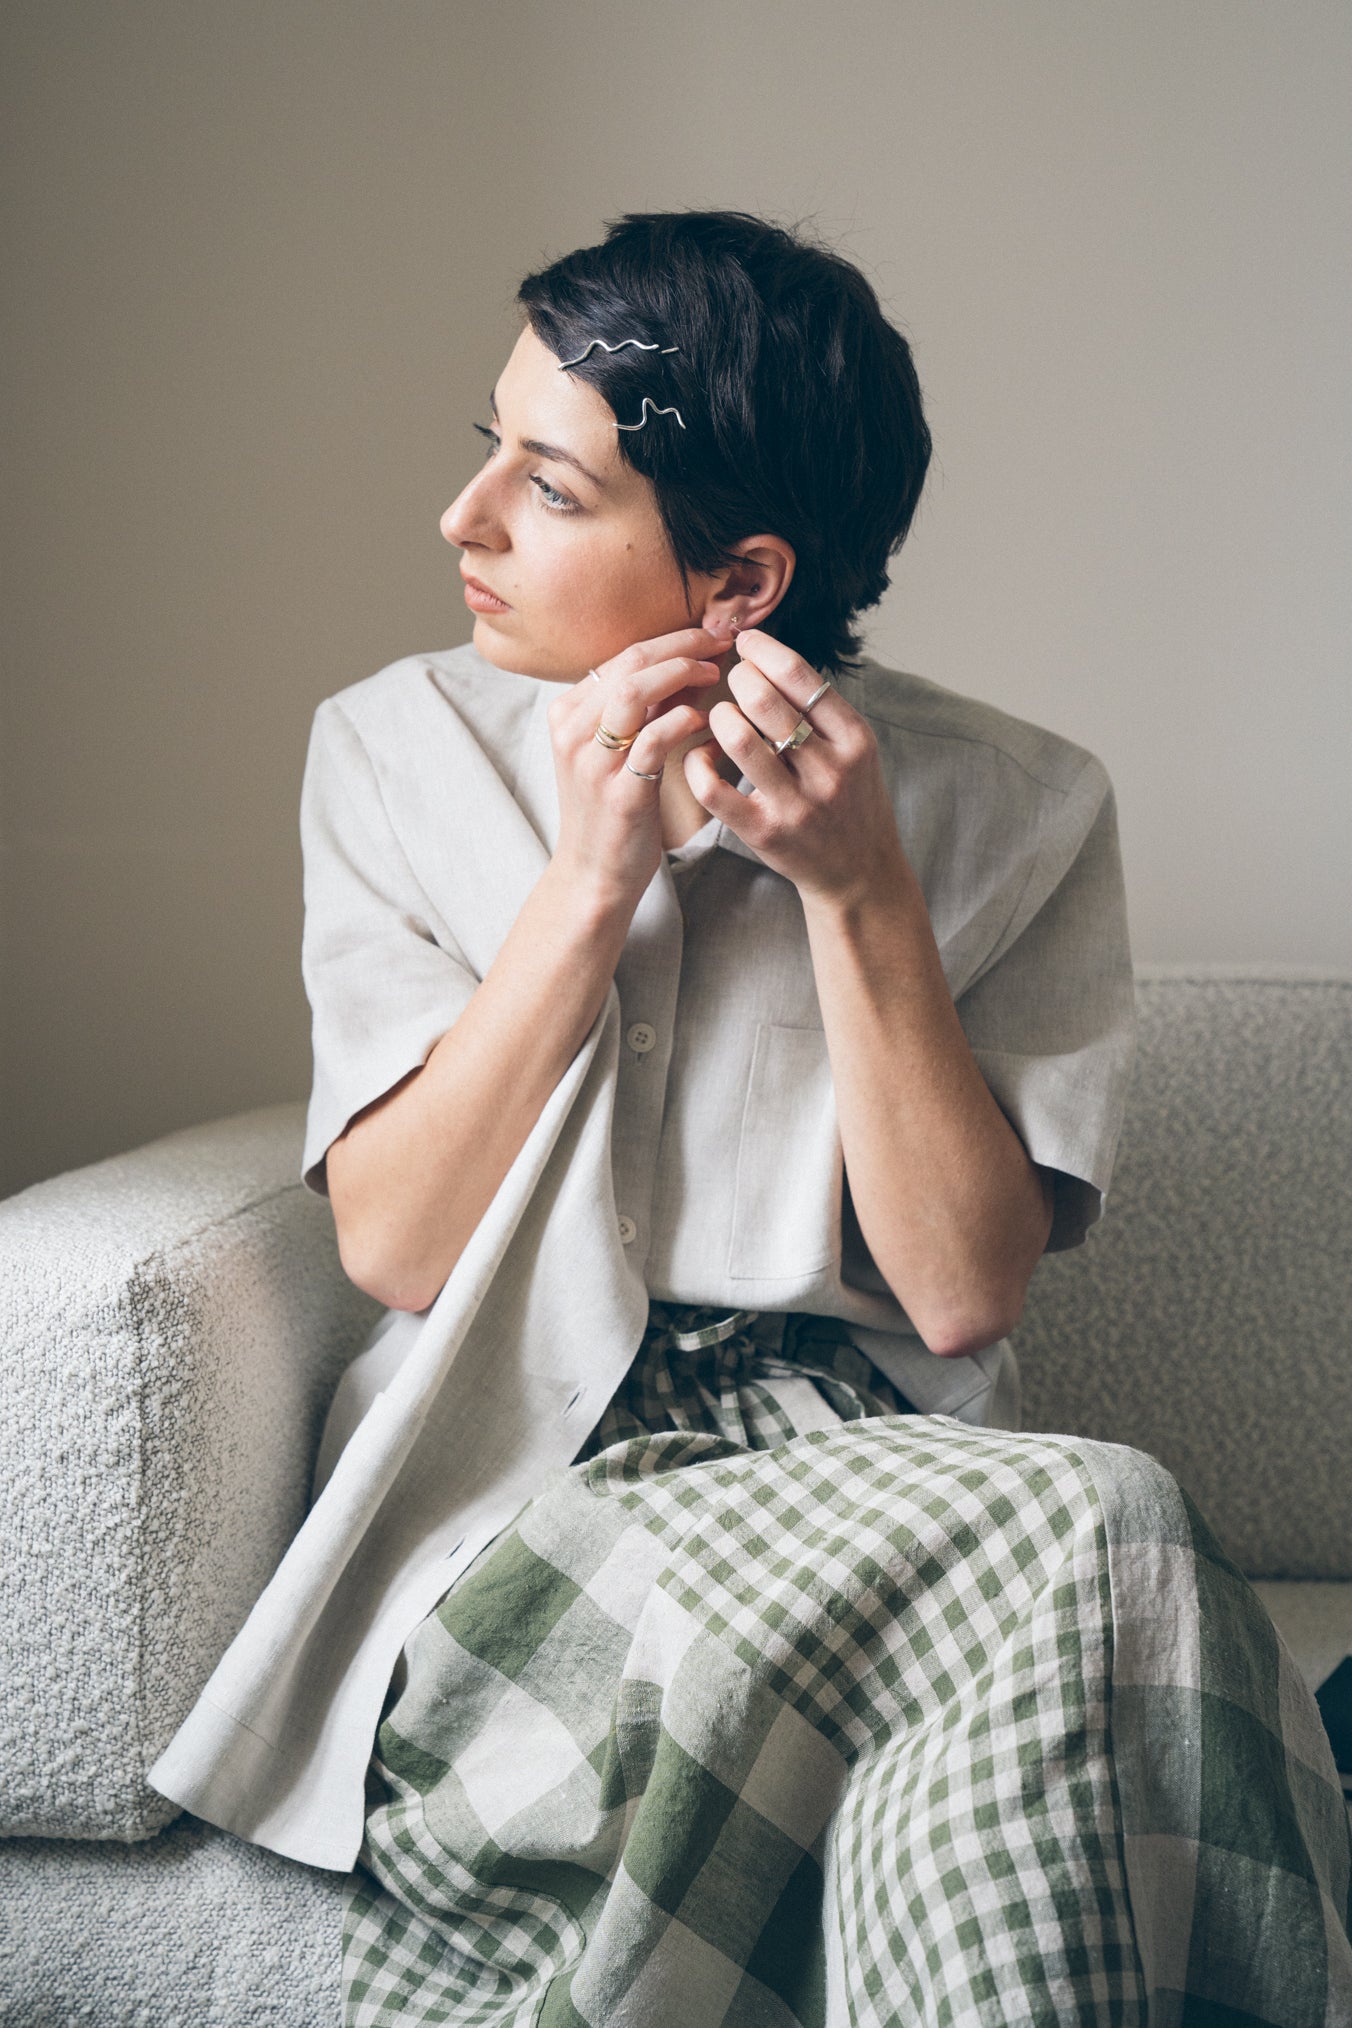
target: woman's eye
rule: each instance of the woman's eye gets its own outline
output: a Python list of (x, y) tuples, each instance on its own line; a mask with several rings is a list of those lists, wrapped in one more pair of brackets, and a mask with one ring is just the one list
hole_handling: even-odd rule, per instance
[[(539, 489), (545, 505), (552, 511), (560, 513), (573, 513), (579, 511), (577, 504), (537, 475), (531, 475), (533, 484)], [(495, 431), (477, 422), (472, 427), (488, 440), (484, 455), (485, 461), (492, 457), (500, 446), (500, 439)]]
[(546, 505), (555, 511), (569, 513), (577, 511), (574, 503), (540, 477), (532, 474), (532, 481), (539, 489)]

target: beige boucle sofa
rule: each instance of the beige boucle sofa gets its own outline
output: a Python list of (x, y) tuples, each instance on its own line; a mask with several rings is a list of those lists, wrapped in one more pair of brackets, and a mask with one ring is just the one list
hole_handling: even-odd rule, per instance
[[(6, 1592), (0, 1653), (0, 2023), (52, 2028), (70, 2023), (310, 2028), (339, 2021), (338, 1938), (342, 1876), (307, 1870), (179, 1814), (144, 1781), (300, 1523), (326, 1400), (378, 1312), (340, 1273), (328, 1209), (298, 1183), (304, 1108), (297, 1103), (210, 1124), (35, 1187), (0, 1204), (0, 1447)], [(1352, 977), (1198, 969), (1141, 973), (1142, 1046), (1108, 1214), (1084, 1248), (1040, 1265), (1018, 1335), (1026, 1427), (1076, 1432), (1135, 1445), (1159, 1457), (1193, 1494), (1237, 1564), (1252, 1577), (1312, 1683), (1352, 1648), (1352, 1344)]]

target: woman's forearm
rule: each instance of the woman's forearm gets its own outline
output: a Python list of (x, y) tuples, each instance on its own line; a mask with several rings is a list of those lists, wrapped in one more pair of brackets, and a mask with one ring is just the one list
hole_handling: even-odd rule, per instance
[(343, 1264), (349, 1278), (388, 1307), (420, 1311), (434, 1300), (592, 1025), (605, 999), (632, 918), (632, 905), (596, 896), (556, 859), (548, 865), (467, 1006), (421, 1067), (354, 1120), (328, 1152), (327, 1175)]
[(1029, 1277), (1046, 1244), (1051, 1218), (1050, 1189), (986, 1087), (957, 1017), (917, 879), (902, 854), (893, 870), (864, 896), (836, 902), (805, 901), (805, 914), (836, 1092), (845, 1168), (859, 1225), (878, 1269), (932, 1352), (955, 1357), (996, 1341), (1017, 1323)]

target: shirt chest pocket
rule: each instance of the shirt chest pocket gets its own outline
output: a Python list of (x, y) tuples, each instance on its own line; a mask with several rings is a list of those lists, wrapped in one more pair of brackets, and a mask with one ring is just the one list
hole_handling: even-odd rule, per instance
[(757, 1029), (740, 1130), (727, 1272), (731, 1277), (752, 1280), (794, 1279), (820, 1270), (840, 1259), (843, 1162), (834, 1089), (824, 1030), (761, 1022)]

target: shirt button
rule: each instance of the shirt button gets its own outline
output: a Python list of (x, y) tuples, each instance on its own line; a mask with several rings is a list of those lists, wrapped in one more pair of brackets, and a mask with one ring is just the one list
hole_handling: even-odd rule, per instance
[(646, 1023), (640, 1022), (634, 1024), (628, 1029), (626, 1039), (631, 1049), (638, 1053), (646, 1053), (654, 1047), (657, 1039), (655, 1028)]
[(618, 1233), (623, 1244), (627, 1245), (633, 1242), (637, 1235), (637, 1225), (631, 1217), (622, 1214), (618, 1218)]

